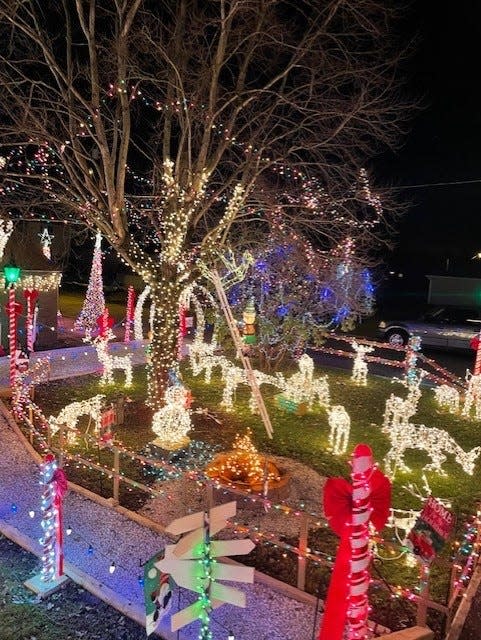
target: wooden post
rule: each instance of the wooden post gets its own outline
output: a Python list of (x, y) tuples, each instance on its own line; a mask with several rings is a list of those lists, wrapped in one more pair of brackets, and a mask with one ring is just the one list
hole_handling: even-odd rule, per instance
[(297, 588), (303, 591), (305, 590), (306, 570), (307, 560), (306, 555), (308, 544), (308, 539), (309, 521), (307, 513), (302, 513), (300, 525), (298, 550), (299, 554), (298, 559), (297, 584)]
[(58, 459), (59, 467), (63, 468), (64, 457), (63, 452), (64, 454), (65, 432), (66, 425), (62, 424), (59, 427), (59, 452)]
[(114, 464), (113, 487), (113, 499), (116, 504), (119, 504), (119, 494), (120, 472), (120, 456), (118, 447), (113, 447), (114, 459)]
[(417, 605), (417, 611), (416, 622), (417, 626), (426, 627), (427, 625), (427, 613), (429, 597), (429, 586), (430, 570), (428, 565), (421, 564), (421, 576), (422, 588), (419, 595), (419, 599)]
[(210, 509), (214, 507), (215, 506), (214, 489), (213, 485), (210, 483), (206, 485), (206, 490), (207, 508)]

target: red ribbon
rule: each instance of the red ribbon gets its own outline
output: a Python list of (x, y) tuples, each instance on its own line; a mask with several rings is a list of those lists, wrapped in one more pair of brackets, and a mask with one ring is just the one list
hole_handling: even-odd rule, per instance
[(35, 289), (26, 289), (22, 292), (25, 298), (29, 304), (34, 305), (39, 296), (39, 291)]
[[(324, 511), (332, 530), (341, 538), (325, 604), (325, 610), (318, 640), (341, 640), (343, 635), (347, 613), (349, 596), (349, 580), (351, 553), (350, 538), (352, 514), (352, 487), (344, 478), (329, 478), (326, 482), (324, 489)], [(389, 480), (376, 468), (370, 477), (371, 493), (370, 499), (372, 510), (370, 520), (377, 530), (382, 529), (388, 518), (391, 499), (391, 488)]]

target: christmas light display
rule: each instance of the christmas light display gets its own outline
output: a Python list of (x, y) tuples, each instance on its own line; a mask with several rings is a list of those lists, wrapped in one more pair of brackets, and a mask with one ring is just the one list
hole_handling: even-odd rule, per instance
[(56, 236), (49, 234), (48, 227), (45, 227), (40, 235), (39, 233), (42, 250), (43, 255), (49, 260), (51, 260), (51, 249), (52, 239)]
[(343, 405), (333, 405), (327, 409), (328, 415), (328, 423), (330, 428), (329, 437), (329, 444), (335, 455), (339, 455), (344, 454), (347, 450), (350, 432), (350, 423), (351, 423), (349, 415)]
[(27, 351), (30, 355), (34, 350), (34, 340), (35, 336), (34, 331), (34, 315), (35, 303), (38, 298), (39, 294), (39, 290), (30, 290), (26, 289), (23, 293), (26, 300), (27, 306), (26, 330), (27, 334)]
[(39, 541), (42, 546), (42, 555), (41, 580), (46, 583), (59, 579), (63, 574), (63, 535), (62, 512), (62, 500), (67, 490), (67, 481), (63, 470), (59, 468), (53, 454), (47, 454), (41, 465), (41, 478), (40, 483), (43, 487), (41, 503), (42, 524), (43, 534)]
[(11, 220), (7, 220), (1, 219), (0, 222), (0, 261), (3, 257), (5, 248), (8, 241), (13, 230), (13, 224)]
[(86, 296), (82, 309), (74, 325), (76, 329), (91, 333), (96, 327), (97, 318), (103, 313), (105, 306), (102, 275), (102, 256), (101, 245), (102, 237), (100, 233), (97, 233), (95, 242), (92, 265)]
[(25, 290), (36, 290), (40, 292), (50, 292), (55, 291), (60, 287), (62, 276), (62, 272), (51, 272), (51, 273), (39, 275), (23, 273), (21, 277), (21, 287)]
[(458, 413), (460, 405), (460, 395), (458, 391), (453, 387), (449, 385), (445, 384), (439, 386), (434, 389), (435, 398), (438, 405), (442, 408), (448, 409), (449, 413)]
[(389, 480), (375, 467), (371, 449), (366, 444), (360, 444), (355, 447), (351, 460), (351, 473), (352, 487), (344, 478), (328, 478), (324, 490), (324, 509), (331, 527), (341, 538), (327, 596), (319, 640), (341, 640), (347, 621), (347, 640), (366, 640), (370, 635), (367, 623), (369, 610), (368, 591), (370, 581), (369, 570), (371, 559), (371, 551), (369, 543), (369, 523), (377, 530), (381, 530), (388, 519), (391, 493)]
[[(231, 364), (225, 359), (220, 359), (216, 361), (210, 360), (212, 365), (217, 364), (221, 367), (222, 373), (222, 377), (225, 382), (222, 397), (221, 406), (229, 411), (233, 409), (233, 404), (235, 392), (239, 384), (243, 384), (250, 385), (246, 371), (244, 369)], [(253, 374), (258, 387), (263, 384), (268, 384), (274, 386), (279, 386), (279, 378), (266, 374), (257, 370), (253, 370)], [(252, 392), (249, 401), (249, 407), (254, 414), (257, 410), (257, 403)]]
[(406, 381), (399, 381), (408, 388), (408, 394), (405, 400), (393, 394), (386, 400), (385, 410), (383, 418), (383, 427), (386, 431), (390, 426), (397, 428), (408, 425), (409, 421), (416, 413), (422, 393), (420, 386), (423, 378), (423, 372), (418, 370), (416, 380)]
[(76, 429), (78, 421), (81, 416), (88, 415), (94, 422), (94, 430), (97, 435), (101, 432), (102, 409), (105, 399), (105, 395), (99, 394), (90, 398), (68, 404), (61, 410), (57, 416), (49, 416), (48, 421), (52, 435), (56, 434), (63, 424), (67, 429), (67, 438), (68, 442), (75, 442), (77, 438), (77, 431)]
[(421, 338), (418, 336), (410, 336), (406, 350), (405, 364), (404, 364), (406, 371), (406, 379), (408, 384), (416, 384), (417, 374), (417, 367), (418, 353), (421, 348)]
[(469, 370), (467, 370), (465, 379), (467, 383), (467, 388), (463, 404), (462, 415), (469, 418), (471, 415), (472, 410), (474, 407), (474, 416), (476, 420), (481, 419), (481, 375), (472, 374)]
[(154, 413), (152, 424), (152, 429), (157, 436), (154, 444), (168, 450), (173, 450), (181, 448), (185, 446), (191, 441), (187, 434), (192, 428), (190, 407), (191, 397), (190, 392), (180, 383), (174, 384), (167, 388), (165, 395), (165, 405)]
[(102, 385), (114, 383), (114, 371), (119, 369), (124, 371), (125, 377), (124, 387), (129, 388), (132, 384), (132, 354), (126, 354), (121, 356), (109, 354), (108, 349), (109, 342), (114, 336), (111, 330), (107, 329), (105, 336), (98, 335), (92, 342), (96, 350), (97, 356), (103, 368), (100, 383)]
[(411, 471), (404, 461), (404, 454), (407, 449), (416, 449), (425, 451), (431, 459), (431, 463), (424, 465), (423, 470), (432, 470), (441, 475), (446, 475), (441, 466), (447, 459), (445, 453), (454, 455), (456, 461), (462, 468), (465, 473), (472, 475), (474, 471), (475, 463), (481, 452), (481, 447), (476, 447), (466, 453), (447, 432), (441, 429), (408, 423), (392, 423), (381, 430), (389, 436), (391, 447), (385, 457), (385, 465), (386, 471), (390, 477), (394, 477), (397, 469), (404, 471)]
[(366, 354), (374, 351), (374, 348), (367, 345), (358, 344), (355, 340), (351, 344), (356, 354), (353, 365), (351, 379), (356, 385), (365, 386), (367, 385), (368, 366), (365, 358)]
[(126, 308), (125, 327), (124, 342), (126, 343), (130, 342), (130, 335), (133, 322), (134, 324), (135, 302), (135, 292), (134, 288), (131, 284), (128, 289), (127, 302)]
[(135, 307), (134, 318), (134, 339), (139, 341), (143, 339), (143, 329), (142, 320), (143, 308), (146, 300), (150, 293), (150, 286), (146, 286), (142, 292), (138, 297), (137, 302)]
[(312, 409), (316, 395), (320, 406), (328, 407), (330, 403), (330, 396), (327, 376), (320, 378), (314, 378), (314, 362), (307, 354), (303, 354), (298, 360), (299, 372), (294, 374), (286, 380), (282, 374), (277, 374), (278, 384), (282, 391), (282, 395), (288, 400), (297, 403), (306, 403), (309, 409)]

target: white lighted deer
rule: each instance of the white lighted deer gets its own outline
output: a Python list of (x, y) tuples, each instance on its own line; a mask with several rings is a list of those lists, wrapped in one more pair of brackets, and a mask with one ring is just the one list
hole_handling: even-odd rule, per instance
[(278, 384), (282, 391), (284, 397), (297, 403), (306, 403), (311, 410), (317, 396), (319, 404), (324, 407), (328, 407), (330, 403), (330, 396), (327, 376), (318, 378), (314, 378), (314, 362), (307, 354), (303, 354), (298, 361), (299, 371), (286, 380), (282, 374), (277, 374)]
[(345, 453), (348, 446), (350, 431), (350, 417), (343, 405), (333, 405), (328, 410), (328, 423), (330, 427), (329, 440), (329, 444), (335, 455), (339, 455)]
[(123, 370), (125, 374), (125, 387), (130, 387), (132, 383), (132, 354), (126, 354), (121, 356), (117, 355), (112, 355), (108, 353), (108, 343), (110, 338), (113, 337), (113, 333), (109, 331), (106, 337), (97, 336), (92, 342), (96, 350), (99, 361), (103, 367), (100, 384), (112, 384), (114, 381), (113, 371), (117, 369)]
[(88, 415), (94, 422), (95, 433), (99, 433), (101, 425), (102, 413), (102, 409), (105, 399), (104, 394), (99, 394), (84, 400), (71, 403), (67, 405), (61, 410), (57, 416), (49, 416), (48, 423), (53, 436), (59, 430), (61, 425), (65, 425), (67, 429), (67, 441), (71, 443), (76, 441), (76, 429), (79, 418), (84, 415)]
[(468, 384), (462, 411), (462, 415), (469, 418), (471, 415), (472, 408), (474, 407), (475, 419), (479, 420), (481, 417), (481, 374), (473, 374), (467, 369), (465, 379)]
[(365, 358), (366, 354), (374, 351), (374, 348), (367, 345), (358, 344), (355, 340), (350, 344), (356, 353), (354, 360), (351, 379), (357, 386), (366, 386), (367, 384), (368, 365)]
[(460, 397), (459, 392), (455, 388), (451, 386), (446, 384), (442, 384), (434, 389), (435, 398), (437, 403), (441, 408), (446, 409), (451, 413), (457, 413), (459, 410), (460, 401)]
[(408, 388), (408, 396), (404, 399), (392, 394), (386, 401), (385, 410), (383, 420), (383, 427), (387, 428), (391, 426), (408, 425), (410, 418), (414, 416), (417, 410), (419, 401), (422, 394), (420, 386), (422, 379), (425, 373), (419, 370), (414, 381), (399, 381)]
[(394, 477), (396, 470), (409, 471), (409, 467), (404, 463), (404, 454), (407, 449), (416, 449), (425, 451), (431, 459), (431, 463), (424, 466), (424, 470), (433, 470), (441, 475), (445, 475), (442, 466), (448, 457), (444, 454), (452, 454), (456, 460), (467, 474), (472, 475), (474, 471), (475, 462), (481, 452), (481, 447), (475, 447), (468, 452), (464, 451), (446, 431), (423, 425), (393, 423), (387, 427), (383, 427), (382, 431), (387, 434), (391, 442), (391, 447), (385, 458), (386, 471), (389, 476)]
[[(222, 366), (222, 376), (225, 382), (221, 404), (225, 408), (230, 411), (233, 407), (234, 394), (239, 384), (249, 384), (245, 369), (230, 364), (227, 360), (228, 366)], [(269, 384), (273, 386), (278, 386), (279, 380), (278, 376), (272, 376), (264, 373), (257, 370), (253, 370), (256, 381), (259, 387), (263, 384)], [(257, 413), (257, 404), (252, 392), (249, 401), (249, 407), (252, 413)]]

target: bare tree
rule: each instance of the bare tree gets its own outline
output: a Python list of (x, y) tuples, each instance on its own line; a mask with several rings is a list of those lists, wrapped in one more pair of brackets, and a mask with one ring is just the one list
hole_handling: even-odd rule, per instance
[[(153, 397), (160, 403), (168, 369), (175, 365), (178, 299), (185, 285), (197, 277), (197, 263), (249, 229), (258, 241), (270, 226), (263, 212), (271, 206), (282, 212), (284, 223), (320, 241), (337, 241), (348, 234), (356, 237), (357, 247), (370, 246), (382, 236), (383, 213), (370, 193), (365, 177), (359, 183), (359, 169), (379, 150), (395, 145), (404, 131), (408, 106), (399, 92), (398, 66), (403, 54), (391, 34), (399, 3), (379, 0), (117, 0), (0, 0), (0, 81), (2, 88), (0, 143), (5, 157), (1, 190), (2, 205), (32, 201), (47, 203), (61, 215), (75, 217), (101, 232), (126, 263), (150, 285), (155, 306), (151, 383)], [(339, 203), (334, 215), (327, 215), (326, 200)]]

